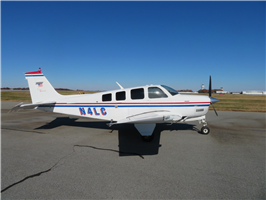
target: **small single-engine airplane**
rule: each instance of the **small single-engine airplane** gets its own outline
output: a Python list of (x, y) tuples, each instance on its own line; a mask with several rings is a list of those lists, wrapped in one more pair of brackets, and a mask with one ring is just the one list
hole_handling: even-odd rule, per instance
[[(207, 126), (205, 116), (209, 109), (209, 105), (219, 101), (218, 99), (211, 97), (211, 78), (210, 76), (209, 92), (209, 96), (191, 95), (181, 95), (176, 90), (164, 85), (149, 85), (124, 89), (119, 83), (117, 83), (120, 89), (92, 94), (70, 95), (62, 95), (57, 92), (43, 74), (40, 70), (31, 72), (25, 73), (26, 78), (28, 81), (32, 103), (30, 104), (25, 104), (21, 103), (15, 106), (12, 110), (25, 109), (36, 109), (45, 111), (85, 117), (110, 121), (107, 125), (111, 126), (117, 124), (130, 123), (134, 125), (141, 135), (144, 141), (151, 141), (153, 138), (153, 132), (157, 123), (174, 123), (181, 122), (198, 121), (203, 124), (201, 131), (202, 134), (207, 134), (211, 131)], [(217, 116), (217, 113), (215, 109), (214, 110)]]

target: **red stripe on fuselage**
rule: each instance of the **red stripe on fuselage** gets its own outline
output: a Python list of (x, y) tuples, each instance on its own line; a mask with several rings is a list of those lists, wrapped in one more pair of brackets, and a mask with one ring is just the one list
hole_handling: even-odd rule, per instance
[(56, 105), (96, 105), (94, 104), (103, 105), (118, 105), (116, 104), (122, 105), (127, 104), (132, 105), (136, 105), (153, 104), (161, 104), (159, 105), (163, 104), (167, 105), (176, 104), (210, 104), (210, 102), (149, 102), (145, 103), (56, 103)]

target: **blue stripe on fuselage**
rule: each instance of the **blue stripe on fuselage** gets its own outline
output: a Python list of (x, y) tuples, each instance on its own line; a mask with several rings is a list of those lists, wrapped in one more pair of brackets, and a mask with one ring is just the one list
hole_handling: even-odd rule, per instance
[[(209, 106), (209, 104), (206, 104), (202, 105), (117, 105), (117, 107), (196, 107), (194, 106), (202, 107)], [(81, 105), (55, 105), (55, 107), (115, 107), (115, 105), (92, 105), (94, 104), (89, 105), (85, 105), (79, 104)], [(48, 107), (50, 107), (49, 105)]]

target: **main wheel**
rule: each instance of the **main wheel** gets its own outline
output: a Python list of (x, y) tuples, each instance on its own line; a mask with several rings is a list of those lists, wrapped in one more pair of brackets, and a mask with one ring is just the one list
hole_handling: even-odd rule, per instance
[(141, 136), (142, 140), (146, 142), (149, 142), (153, 140), (154, 136), (155, 135), (150, 135), (152, 136)]
[(207, 126), (203, 126), (201, 129), (201, 133), (206, 135), (209, 134), (210, 130)]

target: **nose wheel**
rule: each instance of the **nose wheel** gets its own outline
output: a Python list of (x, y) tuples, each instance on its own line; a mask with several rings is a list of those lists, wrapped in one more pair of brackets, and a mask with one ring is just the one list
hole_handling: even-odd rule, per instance
[(209, 134), (210, 130), (207, 126), (203, 126), (201, 129), (201, 133), (206, 135)]
[(203, 120), (199, 121), (200, 124), (203, 124), (203, 127), (201, 129), (201, 133), (206, 135), (209, 134), (210, 130), (208, 126), (207, 128), (207, 121), (206, 123), (205, 119), (201, 119)]

